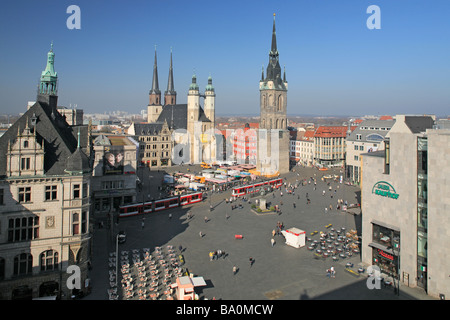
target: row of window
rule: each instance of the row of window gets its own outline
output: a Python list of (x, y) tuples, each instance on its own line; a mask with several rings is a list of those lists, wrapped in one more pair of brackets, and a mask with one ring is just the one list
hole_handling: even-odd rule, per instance
[[(156, 157), (160, 156), (159, 155), (159, 153), (161, 157), (169, 157), (169, 152), (160, 152), (162, 153), (156, 152), (146, 152), (145, 154), (145, 158)], [(140, 155), (141, 159), (144, 158), (144, 153), (141, 153)]]
[[(24, 217), (8, 218), (8, 242), (12, 242), (29, 241), (39, 239), (39, 234), (40, 220), (38, 216), (31, 217)], [(87, 233), (88, 227), (87, 212), (85, 211), (80, 214), (79, 212), (75, 212), (71, 213), (71, 235), (78, 235)]]
[(116, 181), (103, 181), (102, 184), (102, 190), (118, 189), (122, 189), (124, 185), (124, 181), (120, 180)]
[[(149, 144), (145, 145), (141, 145), (140, 148), (141, 150), (148, 149), (146, 150), (153, 149), (158, 149), (158, 145), (156, 144)], [(167, 149), (169, 148), (169, 144), (161, 144), (161, 148), (163, 149)]]
[[(13, 276), (27, 275), (32, 274), (33, 256), (29, 253), (22, 253), (14, 257), (13, 262)], [(39, 268), (41, 272), (52, 271), (59, 269), (59, 255), (57, 251), (51, 250), (46, 250), (39, 255)], [(0, 280), (3, 280), (5, 277), (5, 259), (0, 257)]]
[[(146, 142), (154, 141), (158, 141), (158, 137), (157, 136), (149, 137), (144, 137), (142, 136), (138, 139), (141, 141), (148, 141)], [(169, 141), (169, 136), (162, 136), (161, 139), (161, 141)]]
[[(32, 201), (32, 187), (19, 187), (17, 190), (17, 198), (19, 203), (28, 203)], [(87, 184), (79, 185), (81, 184), (74, 184), (72, 191), (72, 199), (79, 199), (82, 197), (84, 198), (88, 196), (88, 188)], [(53, 201), (58, 199), (58, 185), (48, 185), (50, 186), (45, 186), (44, 199), (46, 201)], [(5, 189), (0, 189), (0, 205), (4, 204)]]
[(371, 127), (363, 126), (365, 127), (360, 127), (360, 129), (365, 130), (374, 130), (389, 131), (390, 129), (391, 128), (387, 128), (381, 127), (382, 128), (375, 127)]

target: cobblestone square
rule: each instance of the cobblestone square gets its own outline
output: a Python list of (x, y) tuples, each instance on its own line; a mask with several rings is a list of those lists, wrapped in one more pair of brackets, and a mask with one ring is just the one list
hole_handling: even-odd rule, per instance
[[(324, 175), (339, 174), (339, 170), (321, 171), (311, 168), (297, 168), (284, 176), (287, 186), (315, 177), (317, 185), (312, 182), (301, 185), (291, 194), (285, 193), (285, 186), (264, 196), (269, 205), (279, 205), (282, 213), (257, 214), (247, 201), (238, 200), (232, 204), (242, 204), (242, 208), (233, 210), (225, 200), (230, 198), (231, 190), (213, 194), (201, 203), (190, 207), (176, 208), (145, 215), (145, 226), (142, 228), (142, 216), (122, 218), (115, 229), (126, 230), (128, 240), (119, 246), (119, 251), (136, 249), (162, 247), (170, 245), (178, 249), (181, 245), (186, 267), (192, 274), (205, 278), (206, 286), (195, 289), (201, 299), (246, 300), (348, 299), (428, 299), (420, 290), (402, 286), (400, 296), (395, 295), (392, 288), (368, 289), (366, 283), (367, 277), (357, 272), (360, 262), (360, 254), (334, 261), (330, 258), (319, 257), (308, 248), (310, 242), (299, 249), (286, 245), (284, 235), (274, 235), (275, 244), (271, 244), (272, 233), (280, 221), (286, 229), (293, 227), (306, 231), (306, 235), (313, 240), (318, 240), (321, 232), (330, 232), (331, 228), (360, 231), (361, 215), (355, 209), (354, 214), (335, 209), (339, 198), (351, 204), (359, 202), (359, 188), (334, 181), (329, 184), (321, 179)], [(84, 299), (107, 299), (108, 279), (108, 254), (115, 251), (115, 244), (107, 229), (98, 229), (94, 236), (94, 255), (92, 275), (93, 292)], [(226, 253), (220, 258), (211, 260), (209, 253), (218, 249)], [(336, 272), (335, 277), (327, 277), (326, 270), (333, 266)], [(351, 272), (346, 271), (347, 262), (352, 264)], [(192, 218), (187, 217), (188, 209), (194, 214)], [(185, 166), (173, 170), (188, 170)], [(258, 198), (248, 198), (252, 204)], [(201, 169), (188, 166), (191, 171)], [(242, 235), (242, 239), (237, 239), (234, 235)], [(234, 265), (237, 270), (233, 273)], [(307, 194), (310, 201), (308, 205)]]

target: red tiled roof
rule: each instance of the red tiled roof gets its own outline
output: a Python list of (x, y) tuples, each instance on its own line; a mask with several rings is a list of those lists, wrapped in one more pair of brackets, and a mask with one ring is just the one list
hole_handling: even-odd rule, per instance
[[(347, 133), (348, 127), (346, 126), (320, 126), (316, 131), (314, 135), (314, 137), (345, 137)], [(351, 131), (353, 131), (356, 127), (357, 126), (351, 126)]]

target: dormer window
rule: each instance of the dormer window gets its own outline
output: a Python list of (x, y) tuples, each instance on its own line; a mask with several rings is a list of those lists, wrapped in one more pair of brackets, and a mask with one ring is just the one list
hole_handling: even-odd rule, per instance
[(23, 146), (24, 148), (28, 148), (29, 147), (29, 143), (26, 139), (26, 141), (24, 141)]

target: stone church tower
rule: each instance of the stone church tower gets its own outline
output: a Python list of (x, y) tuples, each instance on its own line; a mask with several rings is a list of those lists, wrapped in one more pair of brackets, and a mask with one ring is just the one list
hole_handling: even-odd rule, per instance
[(269, 53), (269, 63), (268, 63), (266, 76), (265, 78), (263, 69), (260, 84), (260, 126), (258, 138), (257, 170), (263, 175), (270, 176), (278, 173), (281, 174), (289, 171), (289, 133), (287, 129), (287, 94), (288, 86), (285, 71), (282, 78), (279, 60), (279, 54), (277, 48), (275, 22), (275, 14), (274, 14), (272, 38), (271, 49)]
[(156, 47), (155, 52), (153, 72), (152, 87), (149, 93), (149, 97), (148, 114), (148, 122), (155, 122), (162, 110), (161, 92), (159, 88), (158, 74), (157, 65), (157, 60)]

